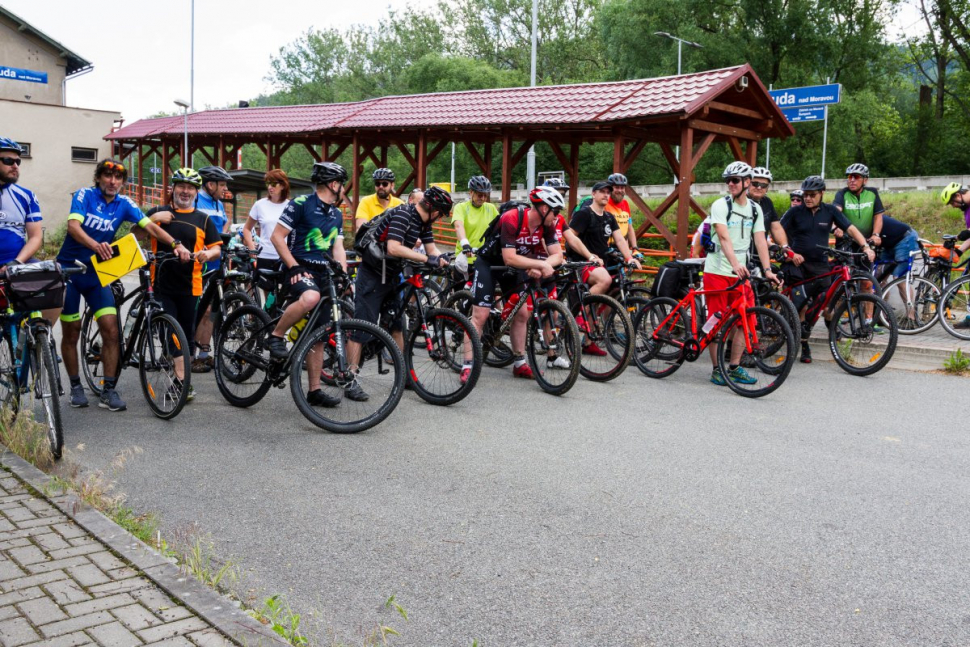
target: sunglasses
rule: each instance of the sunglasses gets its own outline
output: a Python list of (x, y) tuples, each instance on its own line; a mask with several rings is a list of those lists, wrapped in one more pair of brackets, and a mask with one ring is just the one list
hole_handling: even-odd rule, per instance
[(0, 158), (0, 162), (7, 166), (20, 166), (22, 162), (21, 158), (4, 157)]
[(739, 184), (743, 182), (742, 178), (734, 177), (729, 177), (731, 178), (727, 178), (726, 183), (730, 185), (737, 184)]
[(799, 203), (799, 204), (802, 203), (802, 199), (800, 198), (791, 198), (791, 202), (792, 204)]
[(811, 191), (813, 192), (806, 191), (803, 195), (804, 198), (808, 198), (815, 199), (819, 197), (819, 192), (817, 192)]
[(375, 187), (389, 187), (391, 183), (387, 181), (380, 181), (374, 183)]
[(763, 182), (758, 182), (752, 181), (751, 186), (761, 189), (766, 189), (769, 187), (769, 183)]
[(280, 183), (275, 181), (270, 181), (266, 182), (266, 188), (276, 187), (280, 185)]
[(847, 175), (847, 179), (855, 180), (857, 181), (863, 179), (863, 176), (855, 174)]
[(121, 164), (109, 161), (103, 163), (103, 170), (112, 170), (117, 171), (123, 174), (126, 173), (126, 168)]

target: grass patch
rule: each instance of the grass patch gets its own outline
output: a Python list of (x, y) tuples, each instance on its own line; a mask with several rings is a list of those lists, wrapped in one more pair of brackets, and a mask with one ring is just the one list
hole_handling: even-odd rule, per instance
[(958, 375), (966, 375), (970, 369), (970, 357), (964, 354), (962, 349), (956, 349), (944, 362), (944, 371), (949, 374)]
[(9, 450), (46, 472), (54, 466), (55, 462), (50, 450), (50, 446), (45, 428), (34, 421), (31, 412), (22, 410), (18, 416), (9, 408), (4, 408), (0, 413), (0, 438)]

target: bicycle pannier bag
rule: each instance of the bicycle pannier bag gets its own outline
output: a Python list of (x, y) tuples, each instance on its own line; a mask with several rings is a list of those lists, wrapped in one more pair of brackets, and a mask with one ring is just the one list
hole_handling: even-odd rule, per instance
[(8, 296), (14, 311), (25, 312), (64, 307), (65, 282), (55, 261), (44, 261), (39, 263), (32, 263), (7, 267), (7, 275), (9, 282)]

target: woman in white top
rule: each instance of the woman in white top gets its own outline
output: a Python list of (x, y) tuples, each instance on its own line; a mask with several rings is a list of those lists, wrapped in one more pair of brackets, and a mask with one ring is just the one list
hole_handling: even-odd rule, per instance
[[(269, 241), (273, 231), (278, 221), (289, 201), (290, 185), (286, 173), (278, 169), (273, 169), (265, 174), (264, 179), (267, 187), (268, 197), (260, 199), (253, 205), (248, 218), (243, 228), (243, 239), (248, 249), (257, 249), (253, 236), (253, 228), (258, 226), (258, 234), (261, 241)], [(257, 259), (257, 269), (275, 269), (279, 263), (279, 256), (273, 245), (264, 243), (261, 247)]]

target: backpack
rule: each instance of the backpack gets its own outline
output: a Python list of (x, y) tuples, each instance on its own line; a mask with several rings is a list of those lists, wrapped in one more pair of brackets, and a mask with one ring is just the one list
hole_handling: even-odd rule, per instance
[(575, 213), (579, 210), (592, 204), (592, 197), (588, 197), (578, 202), (578, 203), (574, 209), (573, 213)]
[[(708, 222), (702, 226), (701, 243), (702, 246), (708, 254), (713, 253), (718, 249), (718, 242), (714, 233), (712, 223)], [(733, 210), (733, 202), (731, 196), (724, 197), (728, 209), (727, 222), (729, 224), (732, 217), (735, 213)], [(752, 216), (756, 221), (758, 211), (755, 207), (756, 203), (752, 200), (748, 200), (752, 203)]]
[(501, 260), (501, 241), (500, 220), (504, 214), (513, 209), (518, 209), (518, 226), (517, 230), (521, 230), (524, 218), (526, 203), (517, 201), (509, 201), (501, 205), (499, 215), (494, 218), (489, 224), (483, 235), (483, 242), (478, 251), (478, 256), (490, 262), (499, 263)]
[(386, 251), (382, 244), (386, 242), (387, 236), (386, 228), (381, 236), (381, 230), (392, 212), (400, 207), (396, 207), (387, 210), (363, 224), (356, 232), (353, 249), (360, 255), (361, 259), (375, 268), (382, 267), (386, 259)]

